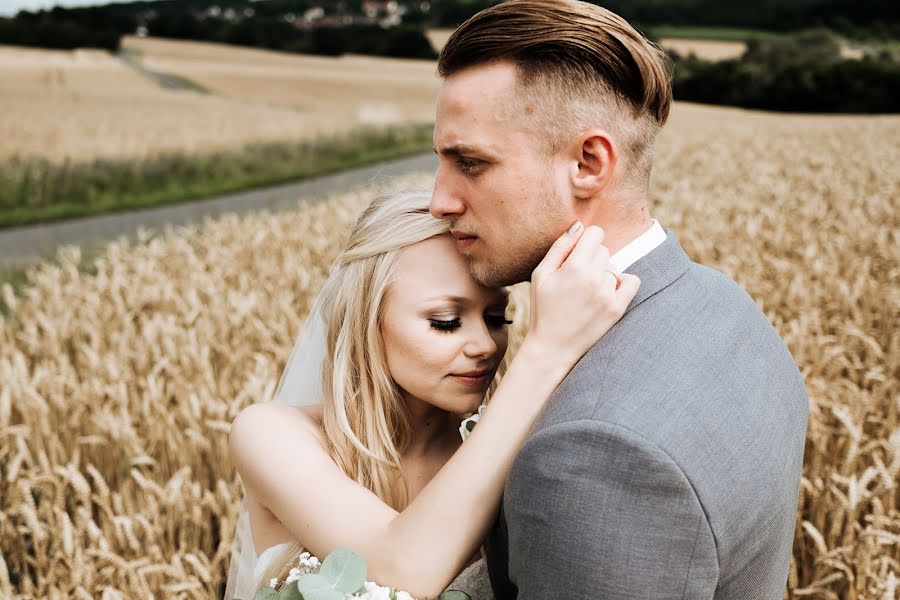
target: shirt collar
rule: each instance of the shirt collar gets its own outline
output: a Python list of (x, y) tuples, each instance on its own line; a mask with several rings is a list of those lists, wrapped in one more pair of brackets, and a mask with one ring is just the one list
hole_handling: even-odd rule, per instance
[(667, 236), (660, 224), (654, 218), (652, 226), (649, 229), (610, 257), (613, 267), (620, 273), (648, 254), (657, 247), (664, 242)]

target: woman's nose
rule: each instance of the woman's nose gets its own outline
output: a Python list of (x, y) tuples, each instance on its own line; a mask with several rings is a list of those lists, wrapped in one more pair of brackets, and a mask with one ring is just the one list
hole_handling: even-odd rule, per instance
[(473, 330), (469, 335), (464, 351), (468, 356), (482, 358), (487, 358), (496, 353), (498, 348), (496, 343), (490, 332), (485, 324), (481, 322), (480, 326), (473, 326)]

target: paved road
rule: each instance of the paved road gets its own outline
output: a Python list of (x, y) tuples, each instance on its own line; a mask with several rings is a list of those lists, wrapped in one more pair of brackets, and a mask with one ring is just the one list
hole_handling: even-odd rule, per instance
[(166, 224), (180, 225), (202, 222), (203, 218), (230, 212), (242, 213), (259, 210), (288, 210), (296, 208), (299, 200), (317, 201), (331, 194), (349, 190), (379, 179), (415, 173), (433, 173), (437, 167), (437, 158), (432, 153), (348, 170), (338, 173), (286, 184), (160, 207), (23, 227), (9, 230), (0, 230), (0, 267), (7, 269), (21, 267), (47, 256), (55, 255), (58, 245), (74, 244), (85, 246), (95, 245), (127, 235), (133, 240), (139, 227), (161, 230)]

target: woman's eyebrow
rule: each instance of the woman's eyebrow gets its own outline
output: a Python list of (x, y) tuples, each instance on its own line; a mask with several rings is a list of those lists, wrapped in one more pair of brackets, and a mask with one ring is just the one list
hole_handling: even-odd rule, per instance
[(465, 297), (451, 294), (442, 295), (430, 297), (425, 300), (426, 302), (441, 301), (445, 301), (450, 302), (456, 304), (466, 304), (470, 303), (470, 299)]

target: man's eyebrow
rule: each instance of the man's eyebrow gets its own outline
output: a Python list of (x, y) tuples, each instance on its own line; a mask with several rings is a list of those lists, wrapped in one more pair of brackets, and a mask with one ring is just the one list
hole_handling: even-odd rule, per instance
[(461, 155), (477, 154), (491, 156), (493, 155), (486, 149), (467, 144), (458, 144), (444, 147), (439, 150), (437, 148), (433, 148), (434, 152), (439, 155), (454, 157), (463, 156)]

